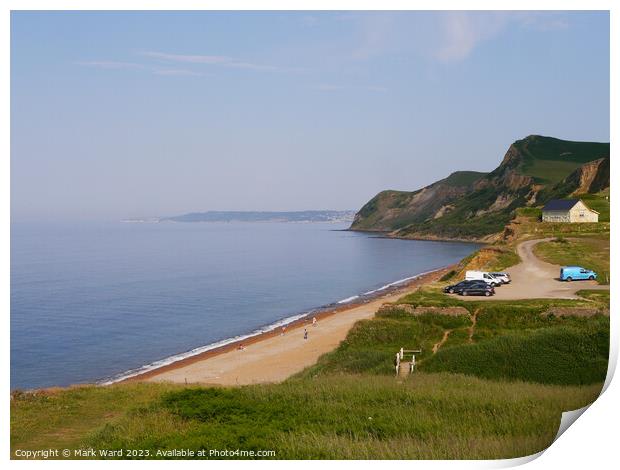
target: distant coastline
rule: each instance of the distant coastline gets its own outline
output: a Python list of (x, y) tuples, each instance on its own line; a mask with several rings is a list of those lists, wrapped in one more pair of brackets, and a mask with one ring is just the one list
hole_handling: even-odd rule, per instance
[(217, 211), (195, 212), (172, 216), (160, 217), (147, 217), (122, 219), (121, 222), (132, 223), (149, 223), (172, 222), (192, 223), (201, 222), (352, 222), (357, 211), (349, 210), (340, 211), (336, 210), (308, 210), (306, 211)]

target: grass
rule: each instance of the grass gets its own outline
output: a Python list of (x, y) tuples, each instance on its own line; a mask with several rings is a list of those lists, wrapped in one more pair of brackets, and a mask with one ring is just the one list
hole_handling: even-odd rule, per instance
[[(422, 353), (417, 355), (422, 370), (471, 374), (479, 377), (500, 380), (520, 380), (558, 384), (585, 384), (604, 380), (607, 369), (609, 318), (601, 315), (590, 318), (543, 315), (550, 307), (593, 307), (592, 302), (602, 310), (606, 309), (605, 298), (595, 299), (590, 294), (590, 299), (580, 301), (557, 299), (517, 301), (465, 302), (434, 289), (420, 290), (401, 299), (400, 303), (413, 306), (455, 307), (460, 306), (470, 311), (470, 315), (453, 316), (431, 313), (415, 316), (398, 304), (380, 311), (375, 319), (358, 322), (338, 348), (334, 351), (321, 357), (317, 364), (302, 373), (303, 377), (344, 373), (394, 375), (393, 356), (402, 346), (408, 349), (422, 349)], [(446, 330), (452, 330), (438, 354), (433, 354), (433, 346), (441, 340)], [(477, 318), (476, 327), (472, 330), (472, 316), (475, 312)]]
[(577, 162), (554, 160), (549, 160), (535, 159), (522, 167), (523, 174), (534, 177), (538, 182), (545, 183), (558, 183), (567, 176), (582, 165), (582, 163)]
[(535, 254), (542, 259), (551, 263), (565, 266), (568, 265), (578, 265), (595, 271), (598, 275), (597, 280), (599, 284), (609, 284), (610, 272), (610, 245), (608, 237), (591, 237), (587, 238), (562, 238), (563, 242), (551, 241), (538, 243), (534, 249)]
[(609, 327), (601, 323), (584, 328), (564, 327), (546, 328), (533, 332), (515, 332), (488, 339), (472, 345), (464, 345), (442, 350), (420, 364), (420, 369), (427, 372), (445, 372), (462, 373), (479, 377), (498, 380), (517, 380), (564, 385), (579, 385), (597, 383), (605, 380), (609, 353)]
[(542, 209), (539, 207), (521, 207), (516, 210), (516, 215), (519, 216), (524, 217), (528, 217), (536, 220), (540, 220), (542, 216)]
[(593, 290), (585, 289), (577, 292), (577, 295), (601, 304), (606, 305), (608, 309), (610, 306), (610, 290)]
[(172, 386), (153, 387), (147, 384), (136, 384), (130, 386), (116, 387), (112, 394), (108, 388), (87, 386), (67, 389), (55, 393), (17, 394), (11, 402), (11, 445), (24, 449), (57, 448), (77, 448), (86, 434), (125, 414), (130, 410), (151, 403), (160, 396), (162, 392), (176, 388)]
[(582, 200), (589, 208), (599, 212), (599, 222), (610, 222), (610, 206), (609, 195), (599, 194), (580, 194), (582, 195), (573, 196)]
[[(176, 449), (215, 449), (276, 450), (275, 458), (284, 459), (326, 458), (331, 459), (509, 458), (531, 454), (546, 448), (554, 438), (563, 410), (580, 408), (593, 401), (600, 392), (601, 385), (566, 387), (521, 383), (501, 383), (459, 375), (418, 373), (413, 381), (397, 382), (391, 377), (342, 375), (290, 380), (282, 384), (246, 386), (232, 389), (174, 386), (157, 384), (121, 384), (103, 388), (84, 388), (80, 394), (63, 391), (46, 398), (39, 397), (19, 398), (12, 402), (12, 435), (12, 447), (36, 449), (48, 444), (58, 445), (52, 427), (44, 423), (49, 420), (66, 422), (74, 418), (80, 410), (99, 410), (92, 420), (85, 421), (81, 432), (65, 443), (67, 448), (122, 449), (147, 449), (156, 457), (157, 450)], [(127, 403), (127, 397), (134, 397), (135, 406), (124, 406), (121, 415), (110, 417), (104, 410), (113, 402)], [(38, 414), (36, 429), (25, 429), (26, 416), (32, 416), (35, 408)]]

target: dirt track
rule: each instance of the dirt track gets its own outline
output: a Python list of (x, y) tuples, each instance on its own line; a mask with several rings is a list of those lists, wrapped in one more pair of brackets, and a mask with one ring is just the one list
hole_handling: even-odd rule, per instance
[(482, 297), (458, 297), (467, 300), (509, 300), (539, 298), (580, 298), (574, 293), (582, 289), (609, 289), (609, 286), (603, 286), (594, 281), (582, 281), (564, 282), (558, 280), (559, 276), (560, 266), (544, 262), (534, 255), (533, 248), (539, 242), (552, 240), (548, 238), (522, 242), (517, 247), (517, 251), (521, 259), (520, 263), (506, 270), (510, 275), (512, 280), (510, 284), (496, 288), (496, 295), (490, 298)]

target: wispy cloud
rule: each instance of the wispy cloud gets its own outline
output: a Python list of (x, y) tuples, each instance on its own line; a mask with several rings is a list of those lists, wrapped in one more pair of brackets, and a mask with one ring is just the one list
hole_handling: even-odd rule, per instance
[(284, 68), (271, 65), (261, 64), (239, 60), (228, 56), (210, 55), (195, 55), (177, 54), (149, 51), (142, 53), (145, 56), (164, 61), (171, 62), (195, 64), (201, 64), (219, 66), (234, 68), (239, 68), (257, 70), (284, 70)]
[(454, 62), (463, 60), (469, 56), (479, 43), (496, 35), (502, 30), (506, 23), (507, 17), (501, 13), (497, 14), (472, 14), (468, 12), (447, 12), (442, 18), (442, 35), (439, 46), (435, 55), (440, 61), (447, 62)]
[(334, 91), (341, 90), (344, 88), (341, 86), (329, 84), (320, 84), (314, 87), (316, 90), (323, 91)]
[(435, 54), (436, 58), (444, 62), (454, 62), (461, 61), (469, 57), (479, 44), (494, 38), (511, 26), (518, 26), (543, 32), (548, 32), (567, 29), (569, 24), (566, 18), (550, 12), (461, 12), (456, 11), (445, 13), (442, 17), (440, 45)]
[(548, 12), (517, 12), (514, 14), (523, 27), (544, 32), (551, 31), (555, 31), (568, 29), (570, 25), (568, 19), (560, 14), (552, 14)]
[(569, 28), (567, 17), (560, 12), (516, 12), (502, 11), (490, 12), (458, 11), (397, 13), (391, 12), (351, 14), (343, 15), (341, 19), (354, 24), (356, 40), (349, 56), (355, 60), (369, 60), (387, 55), (398, 55), (405, 56), (414, 54), (445, 63), (459, 62), (468, 58), (482, 44), (495, 38), (512, 26), (542, 32), (552, 32)]
[(153, 73), (157, 75), (172, 76), (202, 76), (205, 74), (185, 69), (153, 69)]
[(79, 65), (107, 69), (131, 69), (144, 68), (143, 64), (134, 63), (130, 62), (114, 61), (102, 60), (95, 60), (91, 61), (81, 61), (75, 62)]
[(353, 58), (358, 59), (367, 59), (382, 52), (387, 48), (390, 48), (393, 41), (394, 25), (394, 15), (388, 11), (371, 15), (364, 15), (359, 18), (360, 37), (360, 41), (352, 54)]
[(367, 91), (372, 92), (379, 92), (383, 93), (388, 91), (387, 87), (371, 85), (361, 86), (346, 86), (330, 84), (320, 84), (314, 87), (315, 90), (327, 92), (333, 92), (345, 90)]

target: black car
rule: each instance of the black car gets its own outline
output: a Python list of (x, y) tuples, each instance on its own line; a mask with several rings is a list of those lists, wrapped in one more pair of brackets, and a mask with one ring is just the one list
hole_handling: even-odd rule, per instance
[(495, 294), (495, 288), (483, 282), (478, 284), (477, 284), (463, 288), (459, 293), (461, 295), (477, 295), (490, 296)]
[(445, 293), (456, 293), (462, 295), (487, 295), (485, 296), (493, 295), (495, 292), (493, 287), (488, 285), (485, 281), (475, 280), (465, 280), (456, 284), (445, 287), (444, 290)]

